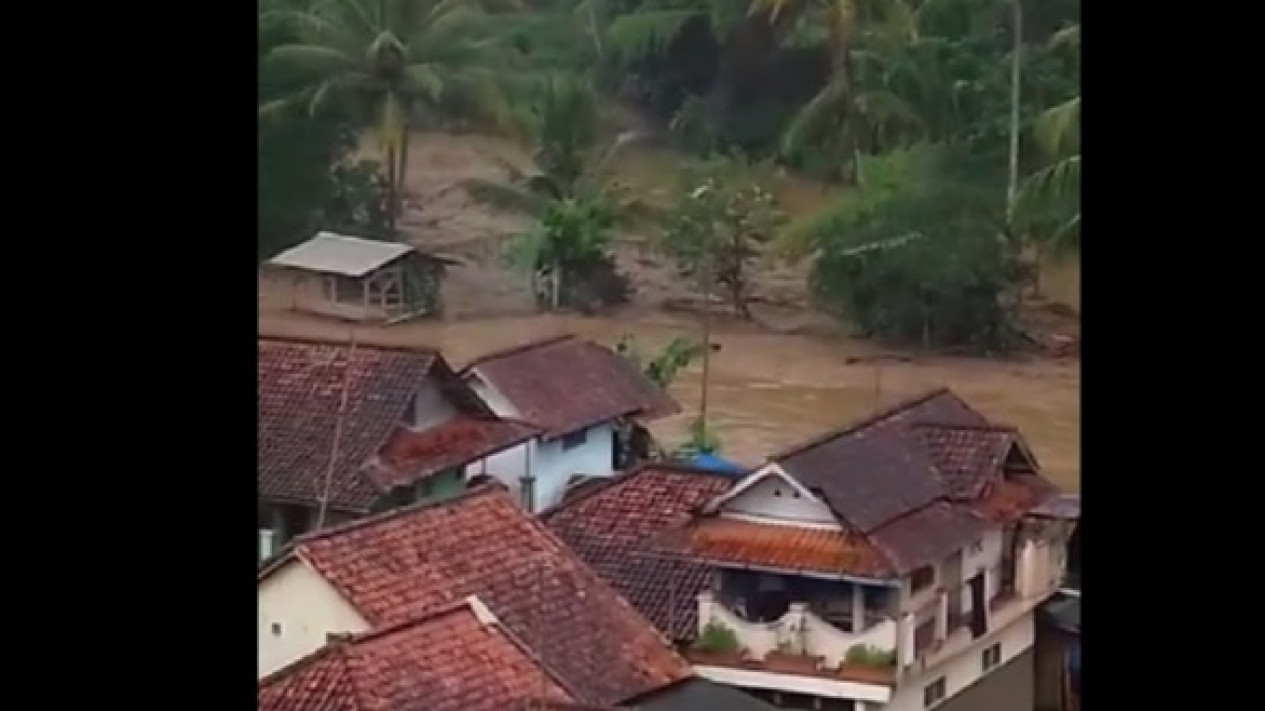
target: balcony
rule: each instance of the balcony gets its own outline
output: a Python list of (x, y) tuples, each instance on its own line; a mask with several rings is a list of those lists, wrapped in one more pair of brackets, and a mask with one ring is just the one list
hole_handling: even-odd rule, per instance
[(713, 593), (705, 592), (698, 596), (701, 641), (721, 629), (732, 633), (736, 649), (708, 649), (704, 646), (691, 652), (690, 659), (699, 665), (732, 666), (778, 673), (817, 675), (841, 680), (872, 684), (891, 684), (894, 678), (897, 626), (895, 621), (871, 611), (862, 612), (859, 632), (845, 631), (814, 611), (804, 602), (793, 602), (780, 618), (763, 622), (744, 619), (717, 600)]

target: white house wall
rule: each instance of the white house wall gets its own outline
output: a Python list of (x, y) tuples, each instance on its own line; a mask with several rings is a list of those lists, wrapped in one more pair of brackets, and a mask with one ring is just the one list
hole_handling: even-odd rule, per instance
[(561, 439), (545, 442), (534, 439), (467, 466), (467, 476), (486, 474), (498, 479), (517, 495), (521, 495), (520, 480), (527, 472), (529, 464), (536, 486), (534, 497), (537, 512), (560, 501), (568, 481), (573, 475), (610, 476), (613, 472), (614, 423), (606, 422), (587, 429), (585, 443), (564, 451)]
[(258, 586), (258, 674), (260, 678), (307, 655), (323, 646), (329, 633), (364, 632), (370, 628), (366, 620), (321, 576), (301, 561), (293, 560), (262, 580)]
[(777, 469), (771, 468), (754, 484), (723, 505), (723, 513), (755, 517), (773, 523), (799, 524), (804, 523), (838, 526), (837, 519), (827, 505), (804, 492), (778, 473)]
[(883, 711), (924, 711), (924, 688), (941, 677), (945, 677), (946, 695), (936, 706), (942, 705), (986, 676), (983, 670), (983, 653), (986, 648), (1000, 642), (1000, 663), (990, 669), (989, 674), (997, 671), (1033, 646), (1034, 638), (1034, 615), (1029, 612), (1006, 627), (995, 631), (976, 641), (967, 650), (920, 674), (902, 681), (893, 694), (890, 702), (883, 707)]

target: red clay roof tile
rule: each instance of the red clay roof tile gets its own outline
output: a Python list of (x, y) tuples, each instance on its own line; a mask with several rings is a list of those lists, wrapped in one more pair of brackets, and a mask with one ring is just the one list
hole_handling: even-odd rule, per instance
[(860, 535), (792, 526), (757, 523), (718, 516), (699, 518), (683, 528), (665, 534), (664, 541), (701, 560), (720, 566), (746, 566), (781, 570), (851, 575), (861, 577), (889, 577), (893, 572), (884, 553)]
[(537, 435), (539, 430), (529, 424), (507, 420), (478, 418), (460, 415), (445, 423), (420, 431), (398, 426), (379, 453), (375, 464), (365, 472), (383, 488), (416, 482), (448, 469), (475, 461), (517, 445)]
[(517, 409), (519, 417), (544, 429), (548, 438), (555, 438), (604, 421), (629, 416), (644, 420), (652, 420), (680, 412), (679, 405), (621, 356), (606, 348), (590, 341), (567, 335), (537, 341), (481, 356), (463, 368), (462, 373), (474, 372), (489, 383)]
[(574, 699), (554, 677), (537, 663), (530, 652), (497, 624), (481, 622), (467, 602), (438, 608), (428, 615), (333, 643), (260, 681), (258, 692), (258, 711), (498, 711), (510, 708), (523, 708), (529, 698), (571, 703)]
[(322, 575), (373, 625), (386, 625), (427, 613), (469, 595), (477, 595), (511, 632), (530, 646), (581, 702), (612, 704), (688, 676), (692, 673), (652, 625), (618, 595), (537, 520), (523, 512), (501, 485), (478, 487), (455, 499), (397, 510), (297, 538), (293, 552)]
[(316, 505), (333, 455), (333, 439), (344, 386), (348, 388), (341, 438), (330, 486), (330, 506), (353, 512), (366, 512), (381, 492), (357, 473), (362, 465), (370, 459), (402, 418), (409, 403), (437, 355), (357, 345), (353, 354), (349, 346), (262, 338), (258, 342), (257, 378), (258, 416), (257, 470), (259, 495), (262, 499)]
[(710, 582), (710, 567), (693, 562), (664, 558), (658, 550), (657, 537), (666, 530), (689, 520), (693, 511), (709, 499), (726, 491), (733, 483), (733, 477), (682, 467), (654, 463), (599, 482), (585, 483), (585, 488), (540, 516), (547, 526), (613, 587), (662, 630), (675, 639), (693, 639), (697, 630), (697, 596)]

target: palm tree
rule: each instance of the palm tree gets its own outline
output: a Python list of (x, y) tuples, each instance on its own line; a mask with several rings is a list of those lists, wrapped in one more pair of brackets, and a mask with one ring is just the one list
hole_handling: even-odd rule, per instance
[[(1080, 96), (1076, 95), (1044, 112), (1036, 123), (1035, 132), (1038, 143), (1051, 160), (1049, 164), (1029, 177), (1025, 183), (1019, 197), (1020, 204), (1032, 209), (1074, 205), (1052, 235), (1051, 240), (1056, 247), (1079, 244), (1080, 211), (1079, 202), (1080, 172)], [(1066, 47), (1079, 53), (1080, 37), (1080, 25), (1073, 25), (1055, 34), (1050, 43), (1052, 48)]]
[(260, 25), (286, 27), (296, 40), (270, 49), (261, 60), (261, 72), (284, 76), (294, 90), (259, 107), (260, 120), (297, 106), (315, 114), (333, 108), (349, 110), (363, 123), (373, 125), (384, 166), (389, 193), (392, 230), (401, 208), (408, 154), (410, 121), (422, 115), (461, 115), (501, 123), (508, 114), (495, 67), (496, 48), (489, 32), (490, 17), (471, 0), (275, 0), (261, 12)]

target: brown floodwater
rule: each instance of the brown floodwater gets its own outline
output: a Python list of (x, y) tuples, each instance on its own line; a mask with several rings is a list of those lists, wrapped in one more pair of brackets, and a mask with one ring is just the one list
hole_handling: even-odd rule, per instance
[[(879, 406), (940, 386), (948, 386), (992, 419), (1021, 429), (1049, 477), (1066, 490), (1080, 490), (1080, 361), (1028, 360), (992, 360), (934, 357), (881, 364), (848, 364), (849, 357), (872, 353), (874, 347), (852, 340), (819, 336), (771, 334), (747, 325), (729, 325), (713, 330), (713, 341), (720, 346), (710, 363), (709, 422), (721, 438), (724, 455), (746, 464), (758, 463), (765, 455), (856, 419)], [(649, 351), (678, 335), (698, 335), (698, 323), (689, 316), (655, 312), (624, 318), (537, 315), (441, 322), (423, 321), (389, 327), (356, 326), (358, 342), (438, 348), (455, 367), (483, 352), (561, 333), (575, 333), (612, 346), (625, 332), (633, 335), (641, 347)], [(343, 339), (351, 337), (351, 326), (261, 306), (260, 333)], [(671, 392), (685, 409), (682, 414), (651, 427), (668, 446), (682, 441), (687, 424), (698, 414), (702, 367), (697, 363), (674, 382)]]

